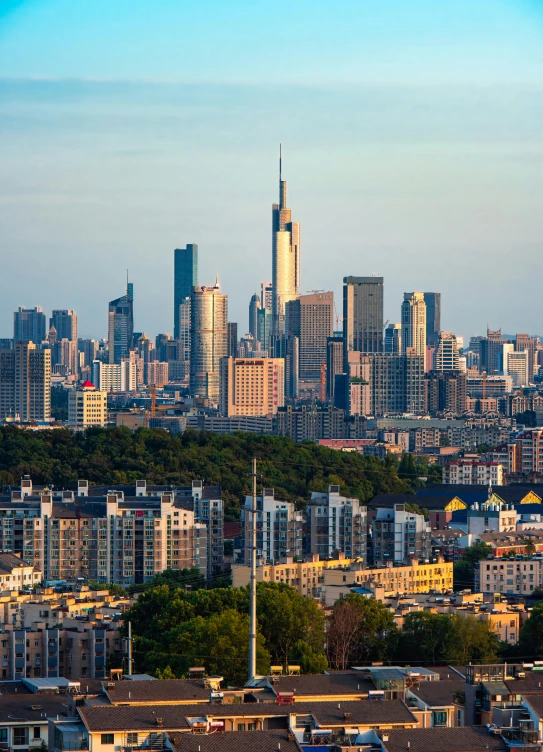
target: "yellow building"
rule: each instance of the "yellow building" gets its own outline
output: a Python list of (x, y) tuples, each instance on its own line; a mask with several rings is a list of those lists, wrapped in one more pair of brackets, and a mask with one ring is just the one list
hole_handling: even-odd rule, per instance
[(85, 428), (89, 426), (105, 426), (107, 419), (107, 392), (104, 390), (97, 390), (90, 381), (86, 381), (80, 388), (76, 388), (69, 392), (68, 399), (68, 422), (71, 427), (80, 428)]
[(236, 358), (230, 357), (221, 359), (220, 370), (220, 411), (223, 416), (265, 416), (275, 414), (278, 408), (284, 406), (284, 358)]

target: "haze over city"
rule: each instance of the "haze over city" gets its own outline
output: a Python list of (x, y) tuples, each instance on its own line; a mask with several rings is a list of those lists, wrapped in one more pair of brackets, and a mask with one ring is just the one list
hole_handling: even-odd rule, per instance
[[(139, 331), (171, 331), (173, 314), (172, 297), (173, 249), (192, 242), (200, 247), (200, 281), (211, 284), (217, 274), (229, 299), (229, 316), (246, 332), (248, 298), (270, 274), (270, 204), (276, 200), (278, 145), (282, 140), (290, 203), (302, 228), (302, 290), (332, 289), (340, 302), (342, 276), (380, 274), (385, 278), (385, 318), (397, 320), (404, 290), (439, 289), (443, 295), (442, 326), (464, 335), (483, 333), (487, 324), (509, 331), (542, 331), (533, 303), (538, 296), (542, 229), (543, 15), (540, 2), (440, 2), (343, 3), (339, 10), (325, 3), (265, 4), (204, 2), (184, 7), (167, 1), (150, 11), (147, 3), (32, 2), (3, 3), (0, 25), (0, 115), (2, 262), (1, 334), (8, 337), (13, 311), (20, 305), (77, 308), (82, 336), (107, 336), (106, 302), (118, 295), (128, 268), (136, 291), (135, 323)], [(504, 310), (503, 302), (515, 295), (515, 305)]]

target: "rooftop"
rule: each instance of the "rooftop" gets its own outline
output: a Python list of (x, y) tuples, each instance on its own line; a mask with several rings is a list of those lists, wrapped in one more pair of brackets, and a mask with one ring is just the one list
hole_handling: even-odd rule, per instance
[(115, 682), (113, 687), (106, 686), (105, 691), (112, 704), (131, 702), (140, 702), (158, 703), (162, 702), (173, 703), (196, 701), (209, 701), (211, 689), (204, 687), (203, 682), (196, 682), (179, 679), (172, 680), (148, 681), (125, 681)]
[(465, 680), (458, 676), (456, 680), (442, 680), (435, 682), (421, 682), (420, 687), (409, 690), (427, 705), (433, 707), (440, 707), (452, 705), (455, 691), (465, 689)]
[(474, 727), (467, 727), (445, 728), (434, 727), (426, 729), (392, 730), (388, 732), (388, 741), (384, 742), (385, 749), (389, 752), (437, 752), (476, 752), (484, 750), (508, 750), (507, 746), (501, 737), (489, 733), (486, 728)]
[(280, 746), (281, 752), (299, 752), (300, 749), (296, 741), (291, 741), (285, 732), (277, 731), (261, 731), (257, 733), (252, 733), (231, 731), (225, 734), (198, 734), (197, 741), (192, 734), (181, 734), (170, 737), (175, 752), (194, 752), (196, 740), (199, 752), (277, 752)]

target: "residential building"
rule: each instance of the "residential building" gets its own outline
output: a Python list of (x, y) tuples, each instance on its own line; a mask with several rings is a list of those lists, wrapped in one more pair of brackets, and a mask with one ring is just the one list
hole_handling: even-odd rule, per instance
[(167, 384), (169, 380), (169, 362), (149, 361), (145, 367), (145, 374), (146, 372), (145, 383), (148, 385), (153, 385), (158, 386)]
[(51, 418), (51, 352), (47, 350), (38, 350), (33, 342), (16, 341), (14, 349), (0, 351), (0, 419), (8, 418), (17, 419), (23, 422), (35, 421), (40, 422), (48, 422)]
[(378, 508), (374, 518), (371, 522), (372, 554), (373, 564), (377, 566), (392, 562), (396, 564), (404, 564), (408, 559), (425, 560), (431, 557), (431, 528), (422, 515), (407, 511), (405, 503), (394, 504), (392, 509)]
[(385, 328), (384, 349), (385, 353), (391, 353), (400, 354), (402, 350), (401, 340), (402, 341), (401, 323), (393, 323), (395, 324), (390, 324)]
[(482, 461), (456, 460), (444, 466), (443, 471), (443, 483), (455, 485), (460, 484), (467, 485), (481, 485), (486, 487), (502, 485), (504, 480), (504, 471), (503, 466), (499, 463), (491, 461)]
[(354, 558), (365, 561), (366, 555), (366, 507), (361, 504), (358, 499), (341, 496), (339, 485), (330, 485), (326, 493), (312, 492), (310, 502), (306, 508), (306, 541), (305, 548), (307, 553), (330, 557), (337, 556), (338, 552), (342, 553), (348, 558)]
[(21, 306), (14, 314), (14, 343), (31, 341), (39, 346), (46, 338), (46, 316), (41, 307), (36, 307), (32, 309), (27, 309)]
[(73, 428), (86, 428), (90, 426), (105, 426), (107, 419), (107, 390), (99, 390), (89, 381), (85, 381), (82, 386), (71, 389), (68, 393), (68, 425)]
[[(543, 559), (525, 558), (520, 561), (513, 558), (493, 557), (494, 558), (481, 560), (475, 568), (475, 589), (485, 594), (501, 593), (505, 595), (528, 596), (536, 589), (543, 590)], [(518, 640), (518, 623), (513, 623), (509, 626)]]
[(190, 299), (193, 288), (197, 286), (198, 282), (198, 245), (194, 244), (187, 244), (185, 248), (179, 248), (174, 250), (174, 339), (178, 340), (182, 339), (182, 318), (184, 322), (186, 316), (181, 314), (180, 305), (186, 305), (187, 299)]
[(501, 371), (502, 349), (503, 343), (501, 329), (494, 331), (487, 328), (487, 336), (481, 338), (479, 343), (480, 359), (480, 371), (489, 374), (497, 374)]
[(467, 410), (466, 381), (466, 374), (459, 371), (439, 371), (435, 370), (427, 373), (425, 377), (426, 397), (426, 407), (429, 415), (434, 416), (445, 414), (459, 416), (464, 414)]
[(382, 277), (356, 277), (350, 276), (343, 279), (343, 322), (344, 362), (347, 363), (347, 352), (354, 350), (364, 353), (382, 353), (384, 348), (383, 339), (383, 292), (384, 286)]
[(503, 465), (509, 480), (516, 479), (539, 477), (543, 476), (543, 429), (534, 429), (520, 432), (508, 441), (498, 445), (491, 455), (491, 459)]
[(489, 532), (508, 533), (516, 531), (516, 527), (519, 516), (513, 504), (508, 504), (501, 499), (498, 495), (493, 493), (489, 495), (488, 501), (482, 502), (475, 502), (467, 509), (467, 529), (468, 535), (478, 535)]
[(217, 281), (214, 286), (201, 286), (193, 290), (191, 297), (191, 347), (190, 370), (190, 392), (192, 396), (206, 398), (213, 404), (217, 404), (219, 399), (220, 363), (221, 359), (228, 356), (228, 297), (220, 292), (220, 287)]
[(286, 324), (287, 333), (298, 338), (299, 342), (299, 380), (320, 383), (322, 367), (326, 362), (327, 356), (327, 343), (333, 332), (334, 304), (332, 292), (318, 292), (299, 296), (294, 300), (287, 302), (285, 306)]
[(467, 375), (466, 393), (468, 397), (476, 399), (485, 399), (502, 397), (512, 390), (512, 379), (510, 376), (494, 375), (488, 375), (484, 372), (482, 375), (476, 376), (472, 374)]
[(426, 357), (426, 305), (423, 292), (414, 292), (412, 293), (404, 293), (404, 299), (401, 309), (402, 339), (402, 354), (407, 354), (409, 348), (413, 348), (415, 355)]
[(425, 404), (424, 355), (417, 355), (410, 349), (406, 354), (382, 353), (369, 356), (371, 365), (371, 415), (378, 416), (393, 414), (397, 415), (408, 412), (421, 415), (426, 413)]
[[(288, 557), (295, 558), (302, 555), (302, 542), (303, 516), (295, 510), (294, 504), (275, 499), (273, 489), (263, 489), (262, 495), (258, 496), (256, 502), (256, 552), (257, 558), (266, 563), (280, 562)], [(252, 515), (253, 498), (247, 495), (242, 512), (242, 538), (244, 542), (244, 548), (243, 557), (246, 564), (250, 562)]]
[(343, 409), (349, 417), (356, 415), (367, 416), (372, 414), (371, 383), (371, 356), (364, 355), (357, 351), (348, 351), (347, 356), (348, 360), (346, 373), (342, 373), (335, 376), (334, 397), (334, 406)]
[(441, 293), (431, 292), (424, 292), (424, 301), (426, 305), (426, 340), (428, 345), (434, 347), (437, 345), (441, 329)]
[(434, 370), (438, 372), (455, 372), (460, 370), (459, 363), (459, 351), (455, 334), (451, 332), (440, 332), (434, 358)]
[(224, 558), (224, 503), (220, 487), (207, 486), (200, 480), (193, 480), (191, 487), (175, 488), (174, 490), (176, 507), (188, 509), (194, 513), (195, 522), (204, 525), (207, 531), (207, 576), (210, 580), (223, 572)]
[(126, 294), (110, 302), (108, 306), (108, 340), (109, 364), (119, 364), (121, 360), (129, 356), (129, 352), (133, 345), (134, 331), (134, 324), (133, 305), (134, 301), (133, 288), (133, 284), (127, 282), (127, 289)]
[(506, 363), (507, 363), (505, 373), (512, 378), (513, 386), (518, 387), (527, 386), (529, 382), (529, 353), (528, 349), (523, 351), (515, 351), (508, 353)]
[(15, 591), (19, 591), (28, 588), (32, 588), (41, 581), (42, 575), (40, 570), (31, 563), (27, 563), (19, 556), (12, 553), (1, 552), (0, 555), (0, 593)]
[(238, 415), (255, 416), (275, 415), (279, 407), (284, 406), (284, 360), (280, 358), (239, 358), (229, 357), (223, 359), (220, 364), (220, 392), (219, 409), (222, 415), (229, 417)]
[(93, 382), (97, 389), (106, 392), (135, 392), (138, 385), (137, 372), (137, 364), (134, 358), (128, 359), (124, 359), (118, 364), (107, 363), (97, 360), (93, 361)]

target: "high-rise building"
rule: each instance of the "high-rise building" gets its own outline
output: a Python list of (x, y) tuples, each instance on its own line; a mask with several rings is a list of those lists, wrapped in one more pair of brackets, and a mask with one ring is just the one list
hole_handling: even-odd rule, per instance
[(286, 303), (286, 330), (289, 335), (296, 336), (299, 340), (299, 379), (303, 381), (319, 382), (321, 375), (322, 364), (326, 363), (327, 353), (327, 343), (333, 332), (333, 319), (334, 311), (333, 292), (320, 292), (301, 296), (294, 300)]
[(426, 401), (428, 414), (433, 417), (443, 414), (460, 416), (467, 410), (466, 391), (466, 374), (459, 371), (448, 371), (439, 372), (435, 370), (427, 373), (425, 377)]
[(378, 508), (371, 524), (373, 549), (373, 565), (381, 566), (389, 563), (399, 565), (410, 559), (424, 560), (429, 558), (431, 554), (431, 527), (421, 514), (406, 511), (405, 504), (395, 504), (393, 509), (385, 508)]
[(529, 382), (529, 350), (519, 351), (516, 350), (509, 353), (507, 357), (507, 369), (504, 373), (512, 377), (513, 385), (517, 387), (523, 386), (527, 386)]
[(401, 307), (402, 329), (402, 353), (406, 354), (408, 348), (413, 348), (416, 355), (421, 355), (426, 357), (426, 305), (424, 299), (424, 293), (420, 292), (415, 292), (411, 293), (404, 293), (404, 300)]
[(371, 412), (373, 416), (396, 415), (407, 412), (419, 415), (424, 414), (426, 405), (424, 379), (424, 355), (415, 355), (411, 349), (406, 355), (381, 353), (368, 356), (371, 364)]
[(528, 383), (533, 383), (536, 360), (536, 355), (539, 344), (539, 341), (537, 337), (531, 337), (527, 334), (517, 334), (515, 338), (515, 350), (520, 352), (524, 351), (528, 352)]
[(434, 370), (439, 372), (456, 371), (460, 370), (459, 361), (459, 354), (456, 336), (453, 332), (440, 332), (436, 350), (434, 357)]
[(424, 301), (426, 305), (426, 341), (429, 346), (436, 347), (441, 329), (441, 293), (431, 292), (424, 292)]
[(257, 312), (257, 339), (263, 352), (267, 352), (270, 345), (269, 341), (271, 332), (272, 320), (272, 316), (271, 309), (265, 308), (260, 308)]
[(343, 337), (332, 336), (328, 338), (327, 343), (326, 376), (326, 393), (327, 399), (333, 401), (334, 399), (335, 379), (336, 375), (343, 373)]
[(344, 364), (347, 365), (347, 351), (358, 351), (364, 353), (378, 353), (383, 352), (383, 277), (355, 277), (351, 276), (343, 278), (343, 327), (344, 349)]
[(73, 310), (57, 309), (58, 310), (53, 310), (50, 319), (50, 327), (54, 327), (56, 330), (58, 340), (67, 339), (71, 341), (77, 341), (77, 333), (78, 329), (77, 324), (77, 315)]
[(275, 358), (280, 358), (284, 359), (285, 367), (285, 381), (284, 389), (285, 397), (289, 399), (294, 399), (298, 397), (299, 389), (299, 338), (291, 334), (283, 334), (278, 336), (274, 335), (270, 336), (270, 346), (269, 355)]
[(82, 367), (92, 367), (92, 365), (97, 356), (99, 347), (99, 343), (97, 340), (89, 339), (78, 339), (78, 349), (82, 356)]
[(158, 360), (164, 362), (168, 360), (167, 354), (167, 350), (168, 344), (173, 342), (171, 334), (163, 333), (158, 333), (155, 338), (155, 350), (156, 356)]
[[(303, 549), (303, 515), (296, 511), (293, 503), (278, 500), (274, 499), (274, 489), (263, 489), (262, 495), (257, 497), (256, 504), (256, 546), (258, 559), (270, 563), (283, 561), (287, 558), (301, 556)], [(251, 543), (251, 537), (252, 497), (246, 497), (244, 506), (242, 510), (242, 524), (244, 545), (244, 563), (249, 563), (249, 555)]]
[(90, 426), (105, 426), (107, 419), (107, 392), (104, 390), (97, 390), (94, 385), (90, 381), (86, 381), (81, 387), (76, 387), (69, 391), (68, 396), (68, 424), (74, 428), (86, 428)]
[(338, 552), (342, 552), (346, 558), (352, 559), (356, 558), (365, 561), (366, 557), (366, 528), (367, 508), (359, 503), (358, 499), (341, 496), (339, 485), (330, 485), (327, 493), (312, 492), (310, 504), (306, 508), (306, 549), (307, 553), (317, 554), (323, 558), (336, 557)]
[(274, 415), (280, 407), (284, 406), (284, 359), (260, 358), (239, 358), (229, 357), (221, 360), (220, 371), (220, 400), (219, 407), (221, 414), (227, 417), (236, 416), (259, 416)]
[(227, 353), (228, 357), (237, 357), (238, 351), (238, 326), (236, 322), (228, 322), (228, 342)]
[(385, 330), (384, 349), (385, 353), (402, 353), (401, 340), (402, 342), (401, 333), (401, 323), (394, 323), (387, 326)]
[(498, 374), (502, 369), (502, 356), (503, 352), (502, 348), (503, 342), (501, 329), (493, 331), (487, 328), (487, 336), (480, 339), (479, 348), (480, 346), (480, 371), (490, 374)]
[(192, 290), (198, 283), (198, 245), (194, 244), (187, 244), (186, 248), (174, 249), (174, 339), (178, 340), (181, 336), (179, 306), (191, 296)]
[(46, 334), (46, 316), (41, 307), (37, 307), (30, 309), (19, 307), (14, 314), (14, 338), (15, 342), (32, 342), (39, 345), (45, 340)]
[(111, 364), (96, 360), (93, 363), (92, 382), (98, 390), (109, 392), (135, 392), (138, 385), (137, 374), (137, 364), (134, 358), (128, 358), (123, 360), (118, 364)]
[(0, 420), (8, 417), (25, 422), (33, 421), (48, 422), (51, 417), (51, 350), (37, 350), (35, 344), (31, 342), (17, 342), (14, 349), (0, 351)]
[(260, 296), (261, 308), (269, 310), (271, 313), (273, 305), (273, 286), (271, 281), (263, 281), (261, 284), (261, 292)]
[(279, 178), (279, 203), (272, 206), (272, 304), (273, 322), (272, 326), (274, 334), (280, 334), (285, 332), (285, 307), (287, 302), (296, 298), (300, 283), (300, 227), (298, 222), (292, 222), (291, 211), (287, 206), (287, 186), (286, 181), (282, 180), (282, 162), (280, 153)]
[(255, 293), (251, 298), (249, 306), (249, 333), (253, 336), (255, 340), (258, 340), (258, 313), (261, 308), (261, 304), (259, 296)]
[(127, 283), (127, 291), (125, 295), (110, 302), (108, 308), (108, 337), (109, 363), (114, 364), (120, 363), (122, 359), (128, 357), (131, 348), (133, 344), (134, 332), (133, 303), (134, 299), (133, 294), (133, 283)]
[(208, 398), (213, 404), (217, 404), (219, 399), (220, 367), (221, 358), (228, 356), (228, 297), (220, 292), (219, 282), (212, 286), (199, 286), (193, 289), (191, 297), (191, 349), (190, 372), (190, 392), (192, 396)]

